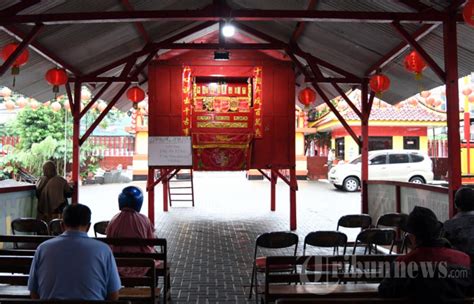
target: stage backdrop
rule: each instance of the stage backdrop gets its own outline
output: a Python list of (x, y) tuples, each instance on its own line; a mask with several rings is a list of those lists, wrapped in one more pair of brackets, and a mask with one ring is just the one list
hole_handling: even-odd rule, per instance
[(252, 51), (231, 51), (231, 61), (213, 61), (213, 51), (201, 51), (190, 51), (165, 61), (159, 60), (152, 62), (149, 67), (149, 136), (183, 136), (183, 121), (182, 117), (183, 105), (183, 72), (186, 67), (191, 68), (191, 78), (196, 77), (253, 77), (255, 67), (262, 67), (262, 99), (261, 108), (262, 136), (253, 139), (250, 146), (250, 167), (255, 169), (278, 168), (293, 168), (295, 163), (295, 89), (294, 74), (291, 64), (287, 61), (279, 61), (260, 52)]

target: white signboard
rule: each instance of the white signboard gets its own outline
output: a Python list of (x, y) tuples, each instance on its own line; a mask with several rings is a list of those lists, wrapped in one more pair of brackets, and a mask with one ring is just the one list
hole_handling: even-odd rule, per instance
[(171, 136), (169, 137), (163, 136), (157, 137), (149, 137), (148, 142), (148, 166), (192, 166), (192, 160), (191, 137), (187, 136)]

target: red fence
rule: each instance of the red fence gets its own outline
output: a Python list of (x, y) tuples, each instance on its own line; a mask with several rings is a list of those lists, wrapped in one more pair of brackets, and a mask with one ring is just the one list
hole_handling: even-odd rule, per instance
[(429, 140), (428, 145), (428, 155), (431, 157), (437, 158), (438, 157), (443, 158), (448, 157), (448, 144), (447, 140)]
[[(109, 156), (133, 156), (134, 152), (134, 146), (135, 138), (128, 136), (93, 136), (89, 138), (89, 141), (92, 145), (97, 147), (92, 153), (93, 155), (106, 157)], [(7, 145), (14, 146), (19, 143), (19, 138), (11, 136), (2, 136), (0, 139), (1, 146), (0, 149), (0, 155), (4, 155), (7, 153), (6, 148)]]

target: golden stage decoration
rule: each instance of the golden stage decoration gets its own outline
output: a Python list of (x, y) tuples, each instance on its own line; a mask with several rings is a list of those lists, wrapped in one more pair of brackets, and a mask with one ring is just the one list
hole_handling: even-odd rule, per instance
[(191, 117), (192, 106), (191, 108), (192, 93), (191, 70), (189, 66), (183, 67), (182, 82), (182, 126), (183, 134), (186, 136), (190, 135)]

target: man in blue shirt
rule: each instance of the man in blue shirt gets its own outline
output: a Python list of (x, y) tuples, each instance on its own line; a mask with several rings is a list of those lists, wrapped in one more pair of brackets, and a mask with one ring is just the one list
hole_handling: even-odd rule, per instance
[(28, 284), (28, 288), (33, 299), (70, 299), (93, 300), (117, 300), (121, 284), (114, 257), (110, 249), (106, 244), (96, 240), (91, 239), (86, 235), (90, 227), (91, 211), (86, 205), (77, 204), (68, 206), (63, 210), (63, 223), (65, 231), (62, 235), (41, 244), (37, 249), (31, 266)]

